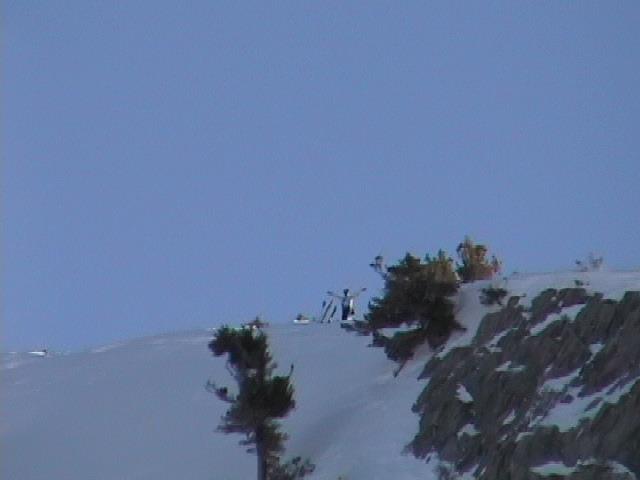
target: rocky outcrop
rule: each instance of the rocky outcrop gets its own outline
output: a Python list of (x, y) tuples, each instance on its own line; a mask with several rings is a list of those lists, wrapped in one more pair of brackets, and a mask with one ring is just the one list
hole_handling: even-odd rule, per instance
[(413, 407), (420, 416), (420, 429), (410, 446), (416, 456), (425, 458), (436, 452), (441, 461), (451, 465), (454, 473), (487, 480), (524, 480), (546, 478), (568, 478), (576, 480), (640, 478), (640, 292), (627, 292), (619, 302), (605, 299), (599, 294), (589, 294), (582, 288), (548, 289), (542, 292), (527, 305), (517, 296), (511, 297), (504, 308), (484, 317), (471, 344), (453, 349), (441, 356), (435, 355), (427, 364), (421, 376), (429, 381)]

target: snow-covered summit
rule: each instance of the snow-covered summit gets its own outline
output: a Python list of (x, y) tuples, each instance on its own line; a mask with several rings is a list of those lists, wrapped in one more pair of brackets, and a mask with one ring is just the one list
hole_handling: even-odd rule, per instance
[[(525, 377), (535, 361), (517, 355), (518, 330), (543, 347), (566, 321), (562, 314), (582, 315), (567, 305), (559, 305), (561, 315), (531, 318), (531, 301), (547, 289), (583, 288), (586, 296), (601, 292), (604, 299), (621, 300), (627, 291), (640, 291), (640, 272), (568, 272), (531, 275), (512, 275), (505, 279), (462, 285), (457, 298), (458, 318), (468, 331), (456, 334), (436, 356), (425, 348), (394, 377), (397, 365), (386, 358), (382, 349), (368, 347), (372, 339), (347, 333), (336, 324), (273, 324), (267, 328), (273, 355), (284, 373), (293, 362), (297, 407), (282, 424), (289, 437), (286, 456), (308, 457), (318, 466), (311, 479), (436, 479), (440, 458), (436, 451), (420, 459), (402, 452), (413, 439), (428, 434), (431, 411), (450, 403), (471, 411), (483, 401), (477, 385), (470, 381), (481, 358), (501, 382)], [(223, 385), (233, 385), (222, 359), (213, 357), (207, 347), (213, 331), (201, 330), (138, 339), (71, 354), (8, 353), (2, 355), (0, 401), (2, 420), (0, 427), (0, 478), (27, 480), (59, 478), (78, 480), (190, 478), (244, 480), (255, 476), (255, 459), (237, 444), (241, 437), (214, 431), (227, 406), (204, 388), (208, 379)], [(446, 440), (473, 446), (486, 435), (512, 435), (509, 441), (520, 442), (551, 423), (570, 432), (574, 426), (565, 416), (582, 414), (582, 402), (570, 408), (553, 403), (541, 414), (508, 405), (496, 423), (502, 430), (490, 433), (474, 416), (460, 417), (460, 427)], [(599, 379), (592, 369), (609, 359), (610, 341), (605, 337), (584, 347), (591, 365), (579, 363), (582, 370), (556, 374), (554, 370), (541, 371), (541, 384), (535, 387), (545, 399), (568, 393), (574, 398)], [(483, 306), (478, 299), (482, 289), (493, 284), (505, 288), (510, 296), (520, 296), (519, 327), (497, 306)], [(437, 367), (429, 375), (422, 371), (431, 359), (439, 365), (455, 365), (457, 352), (467, 352), (468, 360), (451, 379), (438, 379)], [(627, 397), (634, 384), (628, 381), (615, 390), (585, 392), (604, 405)], [(429, 404), (429, 395), (435, 395), (443, 405)], [(451, 381), (451, 392), (437, 386)], [(419, 415), (410, 411), (419, 399)], [(475, 478), (469, 469), (464, 478)], [(542, 466), (529, 472), (546, 471)]]

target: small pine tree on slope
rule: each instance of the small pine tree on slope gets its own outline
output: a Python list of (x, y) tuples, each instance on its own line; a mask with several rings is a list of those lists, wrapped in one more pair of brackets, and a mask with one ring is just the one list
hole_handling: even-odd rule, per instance
[(249, 447), (248, 451), (257, 454), (257, 480), (289, 480), (300, 478), (313, 471), (314, 467), (308, 461), (302, 462), (298, 456), (286, 464), (280, 464), (279, 456), (284, 450), (284, 445), (287, 435), (280, 431), (280, 426), (276, 419), (285, 417), (295, 406), (293, 385), (290, 380), (293, 364), (288, 376), (274, 376), (273, 372), (277, 365), (273, 360), (268, 348), (267, 336), (263, 332), (248, 328), (236, 329), (224, 326), (217, 330), (209, 347), (215, 356), (227, 355), (227, 366), (238, 386), (238, 395), (231, 395), (226, 387), (219, 387), (210, 382), (209, 387), (222, 400), (231, 405), (222, 419), (219, 430), (226, 433), (239, 433), (245, 435), (245, 439), (239, 443)]
[(468, 235), (458, 246), (456, 250), (462, 263), (458, 265), (457, 272), (464, 283), (472, 282), (478, 280), (491, 279), (493, 275), (499, 272), (501, 268), (501, 262), (493, 255), (490, 262), (486, 258), (488, 249), (485, 245), (479, 244), (475, 244)]
[[(384, 296), (375, 298), (369, 303), (369, 313), (365, 316), (369, 326), (374, 332), (374, 342), (384, 347), (388, 357), (403, 363), (410, 358), (417, 347), (426, 340), (434, 349), (445, 342), (453, 330), (462, 328), (455, 319), (452, 296), (458, 291), (458, 280), (453, 267), (453, 260), (440, 250), (435, 257), (426, 256), (424, 261), (408, 253), (397, 265), (389, 266), (385, 281)], [(397, 333), (390, 339), (378, 334), (377, 330), (390, 327), (397, 327), (403, 324), (416, 327), (411, 330)]]

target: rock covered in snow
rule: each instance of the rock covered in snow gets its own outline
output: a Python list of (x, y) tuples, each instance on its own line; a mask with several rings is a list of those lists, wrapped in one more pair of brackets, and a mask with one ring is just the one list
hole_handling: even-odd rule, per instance
[[(640, 311), (640, 292), (626, 292), (620, 300), (605, 299), (602, 294), (588, 292), (582, 288), (548, 289), (542, 291), (527, 305), (517, 296), (511, 297), (503, 309), (485, 314), (470, 342), (451, 348), (443, 355), (436, 355), (427, 364), (422, 376), (430, 381), (413, 408), (421, 417), (419, 431), (411, 445), (415, 455), (425, 457), (434, 453), (465, 478), (493, 480), (520, 480), (540, 478), (553, 478), (552, 474), (576, 480), (605, 479), (635, 479), (640, 473)], [(479, 435), (461, 435), (470, 425), (478, 431)], [(562, 466), (563, 474), (554, 471)]]

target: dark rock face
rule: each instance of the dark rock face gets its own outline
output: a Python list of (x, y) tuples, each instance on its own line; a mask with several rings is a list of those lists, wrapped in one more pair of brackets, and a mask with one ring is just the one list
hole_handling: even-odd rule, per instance
[[(627, 292), (620, 302), (603, 299), (601, 294), (589, 295), (581, 287), (560, 290), (548, 289), (532, 300), (530, 308), (522, 307), (519, 297), (511, 297), (504, 308), (484, 317), (470, 346), (455, 348), (441, 358), (434, 356), (426, 365), (422, 375), (429, 382), (412, 409), (420, 415), (420, 431), (409, 445), (414, 454), (423, 458), (435, 452), (441, 460), (453, 466), (456, 473), (487, 480), (524, 480), (546, 478), (569, 478), (575, 480), (640, 479), (640, 292)], [(565, 468), (561, 474), (542, 473), (542, 467), (552, 462)]]

